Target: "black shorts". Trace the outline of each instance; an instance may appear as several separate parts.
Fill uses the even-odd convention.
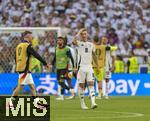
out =
[[[57,80],[63,79],[67,79],[68,77],[68,70],[66,69],[57,69]]]

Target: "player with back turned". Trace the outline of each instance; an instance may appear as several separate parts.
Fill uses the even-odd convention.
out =
[[[98,64],[100,68],[98,73],[96,68],[97,66],[94,62],[93,65],[94,73],[96,78],[98,82],[98,91],[99,89],[98,96],[97,95],[96,99],[101,99],[102,97],[102,81],[105,80],[106,84],[107,85],[103,87],[107,87],[105,89],[105,95],[104,95],[107,100],[108,98],[108,86],[109,80],[111,77],[111,71],[115,68],[113,67],[114,65],[114,55],[111,53],[118,48],[117,47],[108,45],[108,39],[106,37],[102,37],[101,42],[99,42],[99,39],[94,39],[94,43],[96,51],[96,55],[98,60]]]
[[[50,64],[49,66],[43,58],[42,60],[42,58],[32,47],[32,46],[31,42],[33,38],[32,33],[33,32],[27,31],[26,31],[22,33],[22,37],[23,39],[21,43],[20,42],[16,48],[15,60],[16,64],[16,69],[15,71],[20,74],[19,75],[18,84],[13,93],[11,99],[10,97],[10,101],[9,106],[12,107],[13,107],[13,100],[15,100],[18,96],[19,92],[22,90],[25,85],[29,85],[29,86],[31,90],[32,96],[34,100],[34,101],[36,104],[44,106],[44,105],[41,104],[38,97],[36,97],[36,91],[33,79],[32,77],[30,68],[32,64],[31,60],[31,56],[35,57],[37,59],[49,70],[50,70]]]

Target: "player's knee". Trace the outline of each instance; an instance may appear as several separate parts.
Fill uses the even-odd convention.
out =
[[[99,84],[98,89],[102,89],[102,85],[100,85]]]
[[[84,83],[79,83],[79,85],[82,89],[83,88],[85,87]]]
[[[94,84],[94,82],[88,82],[88,86],[93,86]]]

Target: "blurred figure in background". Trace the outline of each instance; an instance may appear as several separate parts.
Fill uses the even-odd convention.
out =
[[[121,56],[117,55],[115,62],[115,68],[114,73],[125,73],[125,67],[123,59]]]
[[[41,62],[37,59],[32,56],[31,57],[32,64],[30,68],[32,73],[41,73],[43,71]],[[34,47],[37,52],[38,48],[37,45],[36,47]]]
[[[148,56],[147,60],[148,66],[148,73],[150,73],[150,49],[146,50],[148,51]]]
[[[132,73],[130,74],[135,73],[139,73],[139,66],[138,59],[135,55],[133,51],[132,49],[130,57],[127,63],[127,69],[128,67],[127,72],[128,73]]]

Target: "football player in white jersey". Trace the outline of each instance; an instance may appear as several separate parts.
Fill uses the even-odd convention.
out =
[[[84,101],[84,91],[85,79],[87,82],[90,93],[91,99],[91,107],[92,109],[97,108],[97,104],[95,102],[95,98],[94,81],[94,74],[92,66],[92,59],[94,60],[97,66],[97,70],[98,68],[97,56],[95,54],[95,48],[93,43],[89,42],[88,41],[88,34],[86,29],[84,28],[82,29],[81,29],[75,37],[73,41],[73,44],[77,45],[78,57],[78,70],[77,79],[79,84],[79,88],[78,90],[79,96],[81,103],[81,108],[84,109],[88,109]],[[79,40],[76,39],[79,38]]]

